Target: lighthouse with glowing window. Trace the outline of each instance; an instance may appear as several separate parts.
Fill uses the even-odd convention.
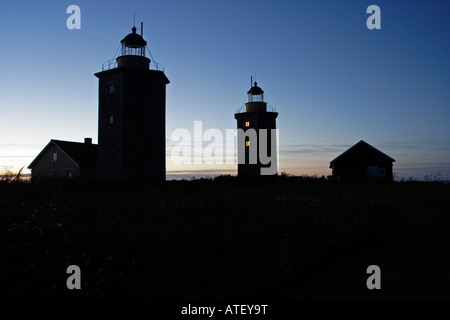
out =
[[[165,122],[166,86],[169,82],[161,66],[151,61],[146,55],[147,43],[143,38],[143,28],[141,23],[141,34],[136,33],[137,29],[133,27],[131,33],[121,40],[121,49],[118,57],[103,64],[102,71],[95,74],[99,81],[98,146],[98,177],[103,180],[130,181],[165,181],[165,168]]]
[[[263,90],[255,82],[247,93],[247,102],[234,114],[237,121],[238,137],[238,176],[249,176],[272,175],[277,174],[278,166],[278,151],[277,140],[276,119],[278,115],[274,107],[267,104]]]

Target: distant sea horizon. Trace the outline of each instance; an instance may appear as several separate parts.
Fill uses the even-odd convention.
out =
[[[204,178],[208,179],[209,178],[214,178],[223,175],[229,175],[233,177],[235,177],[238,175],[234,174],[229,174],[225,173],[219,174],[220,173],[215,174],[209,173],[200,173],[196,174],[166,174],[166,181],[177,180],[191,180]],[[28,180],[32,177],[30,173],[25,173],[27,174],[21,174],[20,176],[22,180]],[[450,180],[442,180],[438,182],[440,182],[446,184],[450,184]],[[424,180],[419,178],[415,178],[411,181],[426,181]],[[0,180],[8,176],[5,175],[0,175]],[[394,180],[397,182],[401,182],[401,178],[398,178]],[[291,175],[300,177],[303,175]],[[408,181],[408,179],[403,179],[404,181]],[[14,178],[14,174],[13,177],[9,176],[10,178]],[[433,181],[427,181],[430,182],[435,182]]]

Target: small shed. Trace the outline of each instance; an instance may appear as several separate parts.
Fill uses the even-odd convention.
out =
[[[338,181],[372,180],[375,179],[391,181],[393,180],[393,165],[394,159],[362,140],[361,140],[329,163],[332,171],[333,180]]]
[[[98,145],[92,143],[92,138],[85,138],[84,143],[58,140],[52,139],[37,156],[28,167],[32,171],[31,175],[33,180],[45,178],[65,178],[69,179],[76,178],[95,178],[96,174]]]

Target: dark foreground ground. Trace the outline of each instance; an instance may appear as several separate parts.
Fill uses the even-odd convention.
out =
[[[254,299],[450,299],[450,186],[438,183],[408,182],[385,184],[341,185],[317,179],[282,177],[268,181],[249,183],[230,177],[219,177],[214,180],[170,181],[160,185],[116,185],[77,183],[0,183],[0,298],[37,299],[55,298],[59,299],[86,298],[211,299],[249,298]],[[79,265],[82,273],[82,290],[67,290],[68,265]],[[368,265],[378,265],[381,269],[381,290],[367,290]]]

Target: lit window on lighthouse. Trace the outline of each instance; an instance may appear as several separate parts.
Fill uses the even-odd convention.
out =
[[[249,127],[250,125],[249,121],[246,121],[245,123],[245,127]]]
[[[246,141],[245,145],[247,146],[245,147],[249,147],[250,143],[250,141]]]
[[[109,124],[113,124],[114,123],[114,119],[113,116],[110,116],[109,119]]]

